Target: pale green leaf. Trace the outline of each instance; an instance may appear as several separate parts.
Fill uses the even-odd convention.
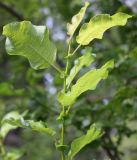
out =
[[[5,115],[3,119],[2,119],[0,131],[0,137],[4,138],[8,133],[10,130],[17,128],[16,126],[13,126],[7,123],[3,123],[4,120],[5,122],[5,120],[10,118],[14,118],[15,120],[20,118],[21,117],[17,111],[13,111]]]
[[[4,160],[18,160],[23,156],[23,152],[22,152],[18,150],[15,150],[15,149],[7,153]]]
[[[130,18],[133,16],[123,13],[119,13],[121,12],[117,13],[112,16],[111,16],[108,14],[101,14],[94,17],[87,23],[84,24],[81,28],[79,32],[79,34],[76,39],[78,43],[82,45],[86,45],[90,43],[92,40],[96,38],[97,39],[102,39],[104,32],[108,29],[115,26],[124,26],[127,22],[128,18]]]
[[[81,69],[83,66],[87,66],[87,67],[94,61],[94,57],[95,56],[91,55],[91,48],[87,48],[86,51],[86,53],[82,56],[78,58],[78,59],[74,61],[74,66],[71,70],[69,75],[66,80],[66,84],[69,86],[72,81],[77,74]]]
[[[76,84],[72,86],[70,91],[66,93],[65,94],[62,90],[58,95],[58,101],[64,106],[72,105],[75,101],[79,95],[88,90],[94,90],[99,82],[103,79],[107,78],[108,74],[108,70],[109,68],[113,68],[114,64],[114,62],[115,61],[111,60],[109,61],[103,66],[99,69],[95,69],[90,71],[85,74],[80,78],[77,80]]]
[[[68,35],[72,36],[79,25],[83,18],[86,10],[89,5],[89,4],[90,3],[86,2],[84,7],[82,7],[80,11],[79,11],[77,15],[76,13],[76,15],[72,17],[72,22],[67,24]]]
[[[23,21],[21,22],[17,22],[11,23],[3,27],[3,35],[5,35],[7,37],[6,42],[6,49],[9,55],[20,55],[26,57],[29,61],[31,65],[32,68],[37,69],[42,69],[47,67],[51,65],[54,66],[54,62],[56,58],[56,48],[53,43],[49,40],[49,30],[45,27],[47,26],[40,26],[32,25],[31,22],[27,21]]]
[[[26,120],[23,119],[23,117],[19,118],[21,119],[16,119],[12,118],[8,119],[5,119],[4,123],[9,123],[11,125],[24,128],[27,128],[37,132],[44,133],[49,134],[47,135],[53,136],[55,135],[55,131],[53,129],[49,128],[48,128],[46,123],[41,121]]]
[[[102,132],[100,128],[96,127],[96,126],[94,123],[87,132],[87,134],[80,137],[76,139],[72,142],[70,150],[68,154],[68,160],[72,160],[73,157],[84,147],[88,144],[97,139],[101,137],[102,136]]]

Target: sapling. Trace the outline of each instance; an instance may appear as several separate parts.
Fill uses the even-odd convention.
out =
[[[76,102],[78,97],[83,93],[89,90],[94,90],[100,81],[107,78],[109,70],[114,67],[114,60],[110,60],[98,69],[92,69],[88,71],[77,80],[75,84],[72,82],[83,67],[88,67],[94,62],[95,58],[90,49],[88,48],[84,54],[74,61],[74,65],[70,70],[70,63],[73,57],[77,53],[78,55],[78,49],[82,46],[86,46],[90,44],[94,39],[102,39],[104,32],[108,29],[115,26],[124,26],[127,22],[128,18],[131,18],[132,16],[120,12],[113,15],[105,14],[96,15],[95,17],[91,18],[89,22],[83,24],[81,27],[77,36],[74,35],[79,26],[84,16],[86,11],[90,3],[86,2],[84,7],[73,17],[71,23],[67,23],[67,32],[68,36],[67,43],[68,47],[66,53],[68,54],[64,56],[66,61],[65,70],[59,67],[56,62],[56,55],[57,51],[56,47],[53,43],[49,38],[49,29],[45,26],[38,26],[34,25],[29,21],[15,22],[5,25],[3,29],[3,33],[6,37],[6,50],[9,55],[18,55],[23,56],[28,59],[31,67],[36,70],[40,69],[44,69],[49,67],[53,67],[57,72],[63,80],[63,89],[58,93],[57,98],[62,110],[57,120],[61,123],[61,132],[57,134],[54,129],[50,128],[44,121],[25,120],[22,115],[18,118],[12,117],[4,119],[2,124],[4,125],[7,123],[11,125],[25,128],[29,128],[35,131],[48,134],[52,137],[55,143],[56,148],[61,152],[61,160],[71,160],[77,155],[80,150],[88,144],[97,139],[100,138],[103,132],[96,124],[92,124],[86,134],[85,134],[80,137],[73,140],[70,146],[66,144],[65,138],[66,118],[68,118],[72,108]],[[75,39],[78,45],[73,51],[72,44]],[[58,134],[60,138],[58,141],[56,138]]]

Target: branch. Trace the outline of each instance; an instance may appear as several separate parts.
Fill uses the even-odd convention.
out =
[[[4,9],[5,10],[15,17],[20,21],[24,20],[24,19],[23,15],[19,14],[16,10],[12,8],[8,5],[4,3],[0,2],[0,8]]]

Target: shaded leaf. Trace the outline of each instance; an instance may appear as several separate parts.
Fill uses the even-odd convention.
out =
[[[84,147],[88,144],[97,139],[101,137],[102,136],[102,132],[100,128],[97,128],[95,124],[93,124],[87,132],[87,134],[80,137],[76,139],[71,143],[71,147],[69,152],[68,155],[68,160],[70,160]]]
[[[85,54],[74,61],[74,66],[71,70],[69,76],[67,77],[66,84],[69,86],[72,81],[77,74],[83,66],[87,66],[88,67],[94,60],[93,54],[92,56],[91,53],[91,48],[89,48],[87,49]]]
[[[83,66],[87,66],[87,67],[94,61],[94,57],[95,56],[91,55],[91,48],[89,48],[85,51],[87,52],[82,56],[78,58],[78,59],[74,61],[74,66],[71,70],[69,75],[66,80],[66,84],[69,86],[72,81],[77,74],[81,69]]]
[[[13,86],[9,83],[5,82],[1,83],[0,84],[0,95],[3,96],[22,96],[23,95],[25,90],[23,89],[17,89],[15,90]]]
[[[47,127],[47,124],[45,122],[39,121],[36,122],[32,120],[24,120],[22,116],[20,119],[13,119],[15,118],[5,119],[5,121],[3,122],[7,123],[11,124],[11,125],[24,128],[28,128],[34,131],[42,133],[45,133],[51,136],[54,136],[55,135],[55,131],[52,129]]]
[[[58,101],[64,106],[72,105],[75,101],[79,95],[88,90],[94,90],[99,82],[100,82],[100,80],[107,78],[108,74],[108,70],[109,68],[113,68],[114,64],[114,62],[115,61],[111,60],[109,61],[103,66],[99,69],[95,69],[88,72],[78,79],[75,85],[72,86],[70,91],[66,93],[65,94],[62,90],[58,95]]]
[[[112,16],[111,16],[108,14],[101,14],[94,17],[87,23],[84,24],[81,28],[79,32],[79,34],[76,39],[78,43],[82,45],[86,45],[90,43],[92,40],[96,38],[97,39],[102,39],[104,32],[108,29],[115,26],[124,26],[126,23],[128,18],[130,18],[133,16],[123,13],[119,13],[121,12],[117,13]]]
[[[68,23],[67,25],[68,35],[72,36],[79,25],[83,18],[86,10],[89,5],[88,1],[87,3],[86,1],[84,8],[83,6],[77,15],[76,13],[76,15],[72,17],[72,19],[71,23]]]
[[[20,22],[17,22],[11,23],[3,27],[3,35],[5,35],[7,37],[6,42],[6,49],[9,55],[20,55],[26,57],[29,61],[31,65],[32,68],[37,69],[42,69],[47,67],[51,65],[54,66],[54,62],[56,58],[56,48],[53,43],[49,40],[49,30],[45,27],[47,26],[36,26],[31,24],[32,23],[28,21],[24,21]]]

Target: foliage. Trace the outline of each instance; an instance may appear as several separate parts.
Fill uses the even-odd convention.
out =
[[[120,159],[125,159],[129,156],[129,159],[132,159],[127,153],[124,148],[120,148],[125,136],[130,140],[136,132],[136,127],[130,126],[132,122],[136,126],[136,72],[132,72],[136,69],[136,49],[134,49],[136,45],[136,23],[135,25],[136,17],[134,16],[124,28],[113,28],[105,33],[103,41],[92,41],[92,51],[89,49],[83,51],[84,46],[79,45],[77,49],[75,41],[79,29],[81,30],[80,23],[84,15],[84,19],[90,23],[91,16],[96,14],[96,11],[100,13],[105,12],[113,16],[105,15],[110,18],[118,14],[123,15],[129,19],[128,15],[121,12],[125,12],[131,15],[134,13],[122,2],[112,1],[107,3],[100,0],[95,3],[93,1],[85,14],[85,10],[87,9],[88,3],[78,12],[81,6],[81,2],[72,1],[68,1],[64,4],[59,0],[53,3],[49,1],[45,2],[36,0],[32,6],[32,1],[28,0],[28,4],[26,8],[25,1],[16,2],[13,0],[3,2],[12,7],[17,12],[21,13],[21,21],[25,19],[29,20],[34,23],[28,22],[32,28],[40,27],[32,24],[43,24],[46,32],[49,32],[45,24],[51,17],[54,19],[54,24],[51,28],[47,25],[52,31],[51,38],[58,49],[58,54],[54,53],[54,59],[52,65],[46,64],[46,60],[50,58],[41,58],[42,64],[38,61],[39,66],[35,69],[46,68],[46,70],[34,70],[30,69],[26,60],[21,57],[10,57],[5,54],[3,43],[0,49],[2,54],[0,59],[1,69],[0,73],[1,77],[1,86],[0,93],[1,99],[0,103],[1,107],[1,119],[7,113],[16,109],[21,113],[28,110],[25,117],[17,120],[13,119],[8,119],[4,122],[15,123],[12,127],[19,126],[25,128],[29,128],[29,130],[22,130],[17,137],[21,137],[26,144],[21,144],[15,151],[10,149],[15,147],[9,147],[9,144],[4,146],[7,155],[21,155],[17,159],[21,156],[26,159],[56,159],[61,155],[50,154],[54,149],[47,138],[40,134],[33,134],[31,124],[27,127],[23,126],[22,122],[35,122],[45,127],[50,126],[56,130],[55,143],[58,149],[65,151],[66,159],[70,148],[70,142],[77,137],[81,138],[81,135],[85,136],[86,131],[94,122],[100,124],[104,133],[102,137],[82,148],[82,152],[77,155],[75,159],[98,159],[106,159],[104,154],[113,160]],[[100,82],[95,91],[82,93],[84,85],[91,86],[90,81],[86,81],[78,94],[74,99],[75,103],[70,106],[65,106],[65,114],[62,107],[62,113],[56,100],[56,89],[61,91],[58,95],[62,94],[66,96],[73,92],[73,88],[79,81],[83,77],[88,73],[92,72],[98,67],[100,71],[102,66],[110,59],[115,59],[115,66],[111,69],[109,78]],[[70,36],[67,41],[70,45],[70,49],[67,56],[63,54],[66,53],[67,43],[64,43],[65,40],[58,40],[59,36],[55,36],[58,28],[64,34],[65,26],[64,20],[68,22],[68,17],[71,22],[66,28],[69,30],[69,26],[74,26],[73,35],[69,34]],[[16,19],[7,12],[3,10],[5,19],[2,15],[1,27],[6,24]],[[65,122],[65,143],[63,146],[61,140],[59,124]],[[44,46],[43,51],[38,53],[44,53],[44,57],[48,57],[46,42],[40,47]],[[39,153],[34,149],[34,145],[37,149],[37,144],[43,147]],[[64,79],[66,79],[66,86],[62,91],[61,89]],[[33,46],[37,48],[39,41],[38,39]],[[67,70],[64,70],[65,59],[67,62]],[[10,47],[14,48],[12,43],[12,38],[10,38]],[[24,43],[20,43],[21,48],[25,50]],[[77,23],[73,23],[74,18],[78,18]],[[70,18],[75,12],[76,14],[71,21]],[[13,133],[17,130],[10,132],[6,139]],[[133,155],[135,151],[127,149]],[[20,24],[24,22],[9,23],[12,24]],[[16,39],[16,45],[21,38],[19,35],[19,40]],[[28,42],[35,40],[35,36]],[[25,52],[27,58],[30,53]],[[118,23],[127,20],[121,19]],[[34,59],[37,54],[32,54]],[[74,53],[82,53],[82,56]],[[56,74],[54,69],[60,72]],[[18,154],[17,149],[22,150]],[[82,34],[88,36],[91,41],[90,35]],[[48,81],[50,75],[52,80]],[[93,53],[97,53],[95,58]],[[98,15],[92,18],[93,19],[99,16]],[[56,118],[61,121],[55,121]],[[46,146],[46,152],[43,148]],[[121,13],[114,14],[119,11]],[[133,49],[134,53],[130,53]],[[44,7],[49,10],[46,11]],[[54,43],[49,41],[52,45]],[[56,116],[60,114],[59,118]],[[126,157],[123,157],[124,153]]]

